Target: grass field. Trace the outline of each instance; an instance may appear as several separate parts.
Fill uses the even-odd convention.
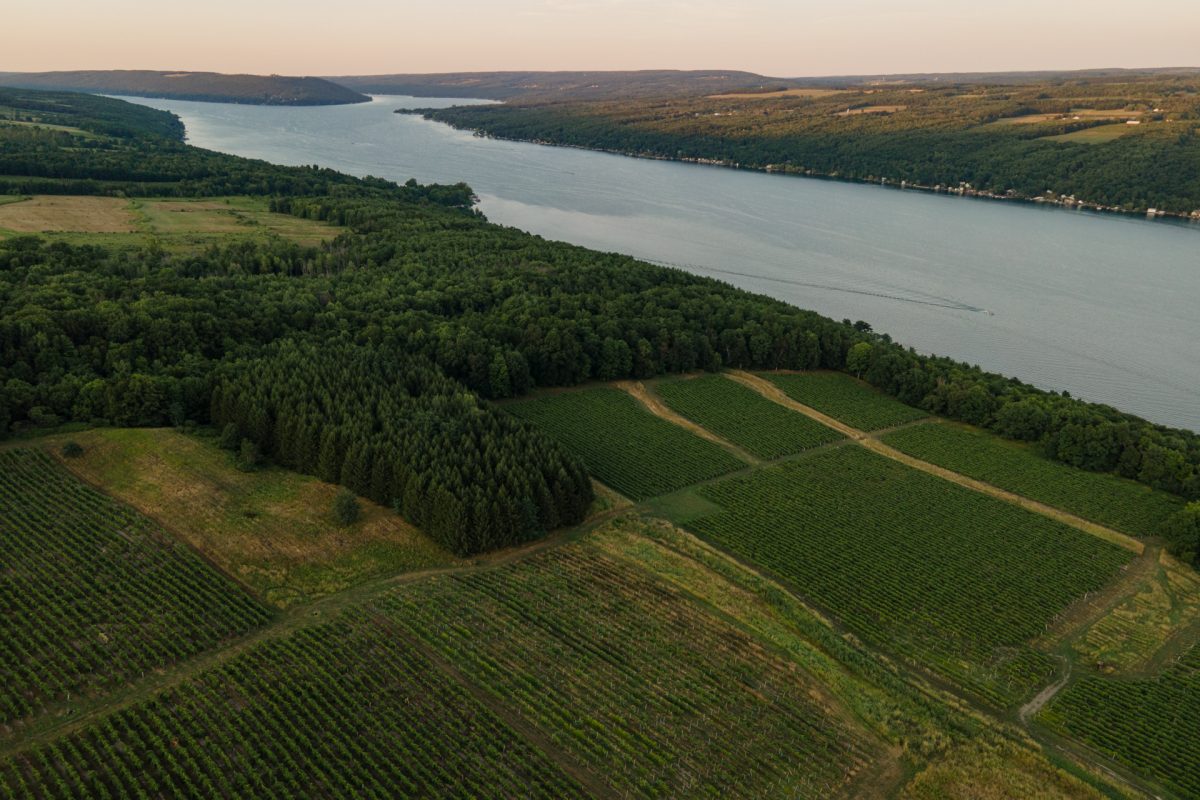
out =
[[[1156,567],[1136,587],[1136,591],[1112,608],[1071,643],[1078,661],[1104,674],[1143,676],[1158,664],[1200,639],[1200,574],[1164,553],[1160,553]]]
[[[812,372],[795,374],[765,373],[759,374],[773,383],[793,399],[853,427],[867,431],[872,431],[899,425],[928,417],[929,413],[904,404],[847,375],[831,372]]]
[[[0,452],[0,633],[0,728],[38,713],[46,704],[80,695],[96,694],[136,679],[146,671],[176,663],[268,621],[271,613],[188,549],[172,540],[150,521],[117,504],[72,477],[39,450],[11,449]]]
[[[1137,128],[1123,122],[1086,128],[1068,133],[1045,137],[1046,141],[1072,142],[1090,144],[1101,144],[1119,138],[1131,132]]]
[[[1051,700],[1040,716],[1039,721],[1060,732],[1079,739],[1104,752],[1146,777],[1164,784],[1184,797],[1200,797],[1200,678],[1200,645],[1195,645],[1177,662],[1158,675],[1139,680],[1120,680],[1091,673],[1083,676]]]
[[[84,445],[84,456],[65,463],[90,482],[163,523],[275,606],[284,607],[332,593],[373,577],[453,563],[455,559],[390,510],[361,499],[362,519],[347,528],[334,523],[331,508],[338,487],[275,467],[245,473],[237,469],[230,454],[216,447],[211,440],[185,435],[169,429],[106,429],[81,432],[70,437]]]
[[[723,448],[653,415],[626,392],[602,387],[557,393],[504,405],[505,410],[540,427],[583,460],[594,477],[628,497],[639,500],[669,492],[747,466]]]
[[[140,245],[155,240],[168,249],[192,249],[237,237],[282,237],[304,245],[316,245],[341,233],[344,229],[323,222],[270,212],[267,199],[242,197],[170,200],[149,199],[131,200],[109,197],[51,195],[26,198],[14,197],[8,203],[0,198],[0,234],[40,233],[75,244]]]
[[[1107,583],[1132,554],[1069,527],[888,460],[860,448],[839,448],[700,488],[697,493],[725,511],[691,520],[686,526],[728,550],[777,574],[866,639],[928,664],[1000,705],[1016,702],[1054,674],[1054,660],[1027,647],[1072,600]]]
[[[915,426],[890,433],[882,437],[885,443],[905,453],[1135,536],[1156,535],[1167,517],[1183,506],[1183,501],[1175,496],[1108,474],[1083,471],[1043,457],[1030,446],[1005,440],[983,431],[954,424],[931,424]]]
[[[0,796],[19,798],[250,797],[500,797],[565,798],[585,796],[580,786],[396,632],[359,613],[264,644],[218,669],[41,748],[0,761]]]
[[[0,228],[17,233],[64,232],[103,233],[132,233],[138,230],[137,219],[129,207],[129,201],[120,198],[81,196],[36,196],[21,201],[0,205]]]
[[[1100,800],[1105,796],[1088,784],[1051,766],[1042,755],[1008,742],[974,742],[959,747],[917,775],[898,796],[900,800],[946,800],[952,798],[979,800]]]
[[[705,612],[680,592],[583,545],[572,545],[497,569],[433,579],[398,591],[377,605],[393,624],[404,627],[466,676],[499,698],[527,725],[534,727],[603,780],[617,797],[831,797],[843,795],[876,746],[813,682],[739,631]]]
[[[706,375],[691,379],[661,381],[654,385],[654,390],[671,409],[761,458],[777,458],[841,439],[841,434],[801,414],[788,410],[740,384],[719,375]]]

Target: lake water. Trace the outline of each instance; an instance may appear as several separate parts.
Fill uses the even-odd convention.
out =
[[[194,145],[286,164],[318,164],[354,174],[424,182],[467,182],[474,188],[489,219],[555,239],[671,264],[839,318],[861,319],[922,352],[948,355],[1045,387],[1115,406],[1164,424],[1200,430],[1200,225],[1149,220],[659,161],[482,138],[393,110],[402,107],[441,107],[465,101],[381,96],[369,104],[311,108],[265,107],[129,98],[180,115]]]

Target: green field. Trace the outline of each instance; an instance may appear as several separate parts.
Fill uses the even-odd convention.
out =
[[[772,382],[794,400],[818,410],[850,426],[867,431],[872,431],[892,427],[928,417],[928,413],[900,402],[847,375],[830,371],[794,374],[761,373],[762,377]]]
[[[1085,675],[1054,698],[1039,717],[1039,721],[1067,735],[1075,737],[1108,754],[1143,775],[1167,785],[1184,797],[1200,797],[1200,682],[1200,645],[1194,645],[1186,655],[1159,675],[1139,680],[1124,680],[1102,677],[1094,673]]]
[[[1140,126],[1132,126],[1122,122],[1091,127],[1064,134],[1043,137],[1049,141],[1073,142],[1087,144],[1099,144],[1110,142],[1147,126],[1144,124]]]
[[[594,477],[629,497],[638,500],[663,494],[747,466],[724,449],[652,414],[627,393],[612,388],[595,388],[553,394],[505,405],[506,410],[537,425],[583,460]]]
[[[855,726],[830,714],[817,699],[817,686],[731,626],[707,614],[678,591],[585,546],[571,546],[498,569],[431,580],[397,592],[377,605],[393,624],[404,627],[473,680],[503,700],[515,713],[604,779],[617,797],[830,797],[840,793],[873,748]]]
[[[0,796],[21,798],[296,797],[583,797],[581,788],[390,627],[358,613],[265,644],[154,699],[116,713],[80,731],[0,763]]]
[[[85,453],[64,463],[80,477],[151,518],[170,525],[172,531],[275,607],[284,608],[307,602],[378,577],[455,563],[456,559],[390,509],[360,498],[360,519],[348,527],[336,524],[331,511],[338,487],[273,465],[246,472],[237,468],[233,455],[219,448],[213,438],[186,435],[173,429],[131,428],[82,431],[69,436],[82,445]],[[57,445],[65,437],[55,437],[50,444]]]
[[[1066,526],[888,460],[860,448],[839,448],[701,488],[698,494],[724,508],[724,512],[692,520],[687,526],[733,553],[769,569],[836,616],[861,637],[928,664],[1000,705],[1015,702],[1052,676],[1054,661],[1026,647],[1075,597],[1102,587],[1132,554]]]
[[[890,433],[882,437],[885,443],[905,453],[1136,536],[1155,535],[1166,518],[1184,505],[1180,498],[1110,474],[1083,471],[1043,457],[1030,446],[1008,441],[982,431],[949,424],[931,424],[912,427]]]
[[[74,696],[95,694],[136,679],[148,671],[177,663],[266,622],[271,613],[184,546],[173,541],[147,519],[115,503],[69,475],[38,450],[0,450],[0,616],[0,723],[10,723],[36,714],[47,704]]]
[[[692,379],[664,381],[654,384],[654,390],[674,411],[762,458],[777,458],[841,439],[841,434],[803,415],[787,409],[765,398],[758,393],[722,376],[708,375]]]

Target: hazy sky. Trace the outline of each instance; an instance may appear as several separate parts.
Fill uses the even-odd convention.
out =
[[[1143,66],[1200,66],[1200,0],[792,0],[349,0],[2,0],[0,71],[105,68],[139,68],[320,75],[510,69],[592,69],[703,68],[744,69],[782,77],[826,74]]]

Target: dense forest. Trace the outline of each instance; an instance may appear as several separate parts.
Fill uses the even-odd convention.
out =
[[[195,101],[297,106],[332,105],[369,102],[369,98],[346,87],[321,78],[271,75],[226,74],[207,72],[132,70],[84,70],[31,73],[0,73],[0,86],[57,91],[71,91],[178,99]]]
[[[592,488],[584,466],[552,444],[544,434],[487,404],[426,360],[389,347],[343,345],[326,340],[299,342],[287,340],[268,348],[264,357],[236,361],[220,370],[210,403],[213,424],[231,426],[280,464],[344,486],[379,503],[391,505],[446,548],[462,556],[524,541],[535,534],[582,521],[592,499]]]
[[[494,136],[607,150],[659,158],[699,160],[759,169],[933,188],[1003,197],[1048,199],[1130,211],[1160,210],[1186,215],[1200,210],[1200,77],[1153,75],[1114,79],[1091,78],[1014,85],[918,83],[799,88],[776,87],[716,94],[594,100],[527,98],[503,104],[428,110],[427,117]]]
[[[515,540],[576,516],[588,496],[577,465],[479,400],[518,396],[538,387],[727,367],[850,370],[905,402],[1021,440],[1041,442],[1050,456],[1085,469],[1111,471],[1185,496],[1200,497],[1200,437],[902,347],[863,323],[840,322],[709,279],[494,226],[469,207],[470,188],[403,185],[302,168],[287,168],[186,148],[161,113],[99,98],[59,95],[51,102],[80,129],[100,130],[97,114],[126,135],[104,135],[98,148],[119,182],[121,163],[138,170],[134,152],[161,164],[162,193],[202,194],[224,174],[247,192],[270,196],[272,210],[339,223],[351,231],[317,247],[277,240],[243,241],[179,253],[151,245],[105,247],[22,236],[0,241],[0,434],[20,434],[70,421],[117,426],[227,423],[281,463],[339,481],[402,510],[460,553]],[[27,126],[14,138],[0,125],[0,167],[33,163],[28,148],[52,153],[63,132]],[[56,162],[80,184],[100,193],[111,189],[88,161],[63,155]],[[385,387],[403,386],[408,396],[383,400]],[[484,471],[487,500],[471,486]],[[354,364],[362,374],[349,381],[342,366]],[[472,445],[447,449],[446,437]]]

